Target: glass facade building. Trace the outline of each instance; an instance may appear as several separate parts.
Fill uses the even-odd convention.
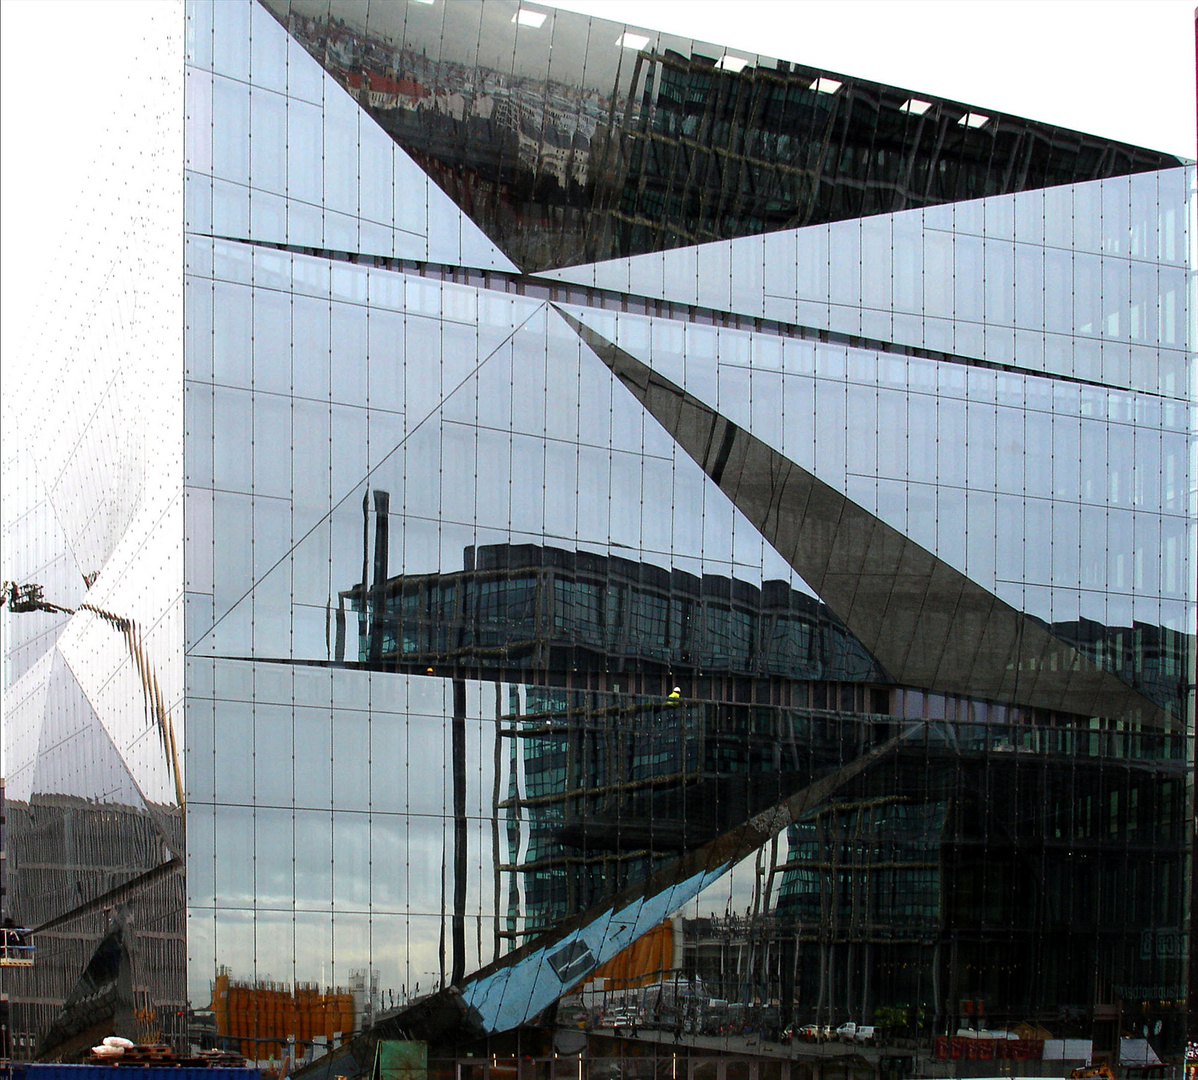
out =
[[[1186,1034],[1194,764],[1196,573],[1193,166],[1167,155],[830,72],[510,0],[361,4],[342,0],[189,0],[175,172],[182,245],[112,275],[88,331],[109,345],[64,359],[57,394],[6,443],[5,579],[42,586],[40,601],[11,604],[6,617],[7,916],[36,929],[37,965],[4,975],[20,1046],[86,1036],[76,984],[102,944],[130,970],[83,997],[180,1043],[207,1012],[214,1030],[260,1058],[387,1021],[418,1031],[413,1004],[441,1003],[456,1021],[427,1027],[431,1059],[534,1041],[571,1002],[634,1001],[676,1029],[888,1022],[962,1075],[996,1068],[961,1050],[961,1029],[1019,1030],[1019,1057],[1068,1039],[1115,1058],[1129,1033],[1176,1062]]]

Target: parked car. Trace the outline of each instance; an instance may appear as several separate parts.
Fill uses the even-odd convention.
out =
[[[640,1010],[635,1006],[616,1006],[605,1010],[599,1021],[598,1026],[602,1028],[613,1028],[617,1030],[627,1028],[635,1030],[640,1024],[642,1020]]]
[[[839,1041],[862,1044],[875,1042],[876,1036],[876,1026],[859,1025],[852,1021],[839,1025],[834,1034]]]
[[[812,1024],[808,1024],[797,1028],[792,1025],[785,1029],[780,1040],[784,1043],[789,1043],[795,1040],[803,1042],[824,1042],[831,1038],[831,1027]]]

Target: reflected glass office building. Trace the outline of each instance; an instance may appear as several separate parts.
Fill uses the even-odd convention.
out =
[[[107,391],[39,466],[7,465],[22,502],[9,517],[7,578],[38,582],[60,608],[8,616],[8,915],[41,931],[38,966],[9,980],[15,1025],[37,1037],[82,1026],[58,1013],[103,934],[117,927],[134,968],[131,993],[111,992],[142,1024],[181,1038],[189,1006],[253,1050],[361,1029],[436,990],[461,1013],[445,1047],[521,1029],[580,986],[599,987],[649,939],[669,942],[635,977],[682,1017],[681,990],[808,1024],[902,1015],[909,1034],[930,1037],[981,1026],[1089,1040],[1099,1054],[1146,1028],[1162,1058],[1181,1052],[1187,999],[1196,624],[1193,166],[1166,155],[796,64],[516,2],[195,1],[187,5],[182,340],[151,355],[157,407],[140,411]]]

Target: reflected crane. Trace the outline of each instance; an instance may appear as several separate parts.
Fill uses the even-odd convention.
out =
[[[14,581],[0,582],[0,608],[6,607],[13,613],[45,612],[72,616],[85,611],[97,617],[121,635],[138,677],[147,711],[156,728],[163,751],[171,769],[177,805],[184,808],[184,789],[174,729],[153,667],[146,654],[141,633],[135,621],[87,603],[72,608],[46,600],[42,585],[34,583],[20,584]],[[89,902],[36,928],[18,928],[7,918],[0,930],[0,967],[32,967],[34,959],[34,947],[30,939],[37,931],[48,929],[78,915],[84,909],[91,909],[113,901],[139,881],[147,881],[175,868],[180,861],[177,853],[168,863]],[[86,582],[90,588],[95,576]]]
[[[181,808],[185,805],[181,770],[173,726],[153,667],[146,655],[141,634],[135,621],[87,603],[71,608],[45,600],[42,586],[36,583],[20,584],[14,581],[5,581],[0,586],[0,608],[6,606],[14,613],[44,612],[71,615],[86,611],[96,616],[121,634],[141,685],[147,710],[157,729],[164,754],[171,768],[177,804]]]

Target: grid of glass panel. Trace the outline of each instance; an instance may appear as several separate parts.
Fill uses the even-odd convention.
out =
[[[957,1071],[959,1028],[1028,1026],[1114,1053],[1123,1029],[1145,1030],[1163,1058],[1183,1042],[1195,683],[1193,169],[1165,156],[795,65],[517,3],[194,2],[187,5],[182,500],[176,428],[141,486],[129,482],[108,428],[89,428],[63,463],[64,491],[88,491],[82,460],[109,453],[113,509],[75,519],[30,484],[8,533],[27,552],[19,573],[84,599],[64,549],[113,552],[116,538],[174,572],[122,608],[97,604],[85,635],[43,610],[9,648],[10,696],[10,827],[24,837],[49,837],[77,808],[102,787],[109,826],[71,842],[97,856],[123,843],[159,968],[182,946],[178,916],[186,862],[186,998],[210,1036],[261,1060],[318,1050],[377,1021],[420,1033],[416,1002],[464,1001],[471,1022],[428,1038],[435,1065],[466,1054],[552,1053],[551,1005],[564,1027],[641,1009],[663,1070],[667,1043],[706,1034],[747,1055],[746,1031],[776,1036],[789,1024],[887,1023],[937,1066]],[[1044,1056],[1025,1027],[1011,1055]],[[86,765],[59,747],[92,746]]]
[[[233,1032],[232,996],[312,985],[329,1000],[350,994],[355,1027],[450,984],[463,988],[493,1033],[526,1020],[611,958],[614,944],[560,934],[564,919],[596,920],[639,888],[645,912],[657,905],[654,882],[671,879],[675,962],[655,983],[684,982],[714,1000],[756,999],[773,1007],[774,1027],[906,1011],[915,1035],[952,1035],[978,1003],[993,1027],[1034,1017],[1097,1046],[1112,1039],[1111,1003],[1178,1038],[1184,967],[1152,942],[1185,926],[1183,825],[1190,762],[1190,707],[1183,689],[1194,654],[1192,311],[1187,233],[1192,171],[1132,164],[1099,174],[1078,150],[1077,171],[1008,195],[962,173],[960,187],[909,210],[821,209],[826,224],[757,219],[717,227],[681,224],[680,190],[663,232],[639,230],[645,210],[583,189],[581,131],[596,154],[593,80],[613,77],[633,128],[642,68],[657,63],[659,128],[635,136],[620,176],[641,177],[643,198],[665,183],[691,131],[668,116],[674,82],[696,77],[691,43],[618,53],[622,27],[553,13],[552,54],[511,4],[388,7],[377,26],[342,22],[340,8],[237,5],[189,8],[190,151],[187,262],[189,986]],[[896,660],[902,643],[861,644],[904,627],[936,580],[991,608],[1009,638],[1051,642],[1051,662],[1085,674],[1108,707],[1077,707],[1082,676],[1016,676],[997,698],[935,656]],[[858,565],[844,536],[803,533],[806,555],[785,543],[785,529],[753,500],[771,473],[795,468],[878,539]],[[828,792],[751,852],[726,837],[813,785]],[[476,157],[451,176],[446,165],[468,132],[514,130],[510,175],[482,138]],[[612,221],[600,256],[577,241],[582,221]],[[558,971],[558,991],[524,974],[519,948]],[[523,201],[501,211],[495,195],[536,176]],[[730,941],[747,935],[761,953],[728,966]],[[885,611],[853,574],[888,580]],[[750,83],[763,101],[789,83],[758,73]]]
[[[42,281],[39,313],[26,319],[31,338],[6,351],[3,386],[3,455],[0,578],[3,582],[4,829],[0,913],[6,927],[23,927],[33,964],[0,968],[4,1017],[0,1053],[22,1059],[85,1030],[89,1003],[112,1001],[120,981],[131,1037],[181,1039],[186,1026],[185,855],[182,761],[184,743],[182,423],[182,179],[177,150],[183,139],[183,99],[178,63],[182,45],[182,11],[165,4],[130,13],[104,59],[111,72],[137,72],[112,110],[102,109],[113,152],[93,164],[63,220],[75,225],[70,258],[57,260],[53,280]]]

